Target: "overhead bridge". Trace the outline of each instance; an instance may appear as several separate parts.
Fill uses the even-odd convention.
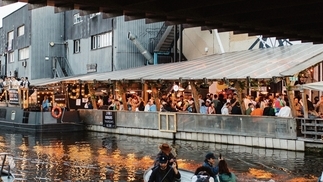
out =
[[[201,27],[206,30],[213,29],[217,29],[219,32],[224,31],[234,31],[234,33],[247,33],[250,35],[262,35],[265,37],[276,37],[279,39],[289,38],[291,40],[299,40],[319,43],[323,43],[323,12],[320,7],[323,7],[323,1],[319,0],[304,1],[304,0],[285,1],[277,0],[254,1],[246,0],[228,0],[224,1],[196,0],[137,0],[93,0],[91,1],[85,0],[22,0],[30,4],[30,8],[35,8],[43,6],[55,6],[56,12],[79,9],[83,15],[98,12],[102,12],[105,18],[125,15],[126,20],[145,19],[147,23],[162,21],[166,21],[167,25],[178,24],[182,24],[186,27]],[[0,0],[1,5],[17,2],[23,2],[18,0]]]

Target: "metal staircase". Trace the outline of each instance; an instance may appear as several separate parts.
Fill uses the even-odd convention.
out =
[[[174,40],[174,26],[167,26],[164,24],[158,34],[156,38],[159,39],[159,40],[154,50],[154,52],[170,52],[170,50],[173,44]]]
[[[53,73],[54,78],[58,78],[63,77],[73,76],[74,74],[68,61],[65,57],[54,57],[53,59],[53,63],[52,67]]]
[[[176,34],[177,41],[179,38],[179,32],[178,28],[175,28],[176,25],[168,26],[164,23],[158,33],[156,37],[150,39],[149,48],[150,53],[154,53],[154,64],[159,64],[173,62],[173,60],[179,57],[179,54],[181,54],[181,59],[183,60],[187,60],[183,54],[177,49],[176,52],[176,56],[175,58],[174,51],[174,42],[175,32]]]

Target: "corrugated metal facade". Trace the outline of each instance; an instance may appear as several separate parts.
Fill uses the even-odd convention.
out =
[[[38,8],[31,11],[31,23],[32,30],[31,41],[31,57],[32,63],[27,66],[31,66],[31,79],[40,78],[47,78],[52,77],[52,59],[55,57],[65,57],[64,34],[64,13],[54,13],[54,7],[44,7],[42,8]],[[54,47],[49,46],[50,41],[55,43]],[[44,57],[49,56],[50,60],[46,61]]]
[[[31,30],[30,15],[27,6],[24,6],[6,17],[3,20],[3,39],[1,45],[2,49],[1,47],[2,54],[7,51],[14,54],[14,59],[12,63],[8,61],[7,68],[7,75],[14,75],[15,70],[16,71],[18,72],[18,76],[30,76],[29,73],[28,68],[23,67],[20,60],[19,62],[18,59],[18,50],[22,48],[29,47],[31,43]],[[13,31],[13,38],[11,50],[8,46],[8,33],[10,32]],[[24,35],[18,37],[17,31],[19,26],[24,26]],[[3,55],[2,59],[4,61],[0,64],[4,65],[5,60]]]
[[[14,31],[14,35],[12,51],[14,52],[14,62],[8,62],[7,67],[7,75],[14,75],[14,71],[18,71],[18,77],[26,76],[31,79],[46,78],[52,77],[52,70],[51,66],[52,64],[51,60],[45,61],[45,56],[58,56],[64,54],[64,48],[59,48],[57,45],[50,49],[49,42],[64,42],[64,26],[62,26],[62,22],[64,22],[64,17],[62,13],[54,14],[54,7],[45,7],[32,10],[33,11],[28,10],[28,5],[26,5],[9,15],[3,19],[3,33],[5,42],[1,43],[2,54],[6,53],[6,44],[8,32]],[[19,60],[19,54],[18,56],[19,49],[29,47],[29,58],[24,60]],[[24,24],[24,35],[17,37],[18,28]],[[27,65],[25,68],[22,64],[22,61],[26,61]],[[4,61],[0,64],[4,65]],[[1,59],[4,60],[4,55]],[[8,52],[12,52],[9,49]]]
[[[56,57],[63,57],[67,59],[70,64],[74,74],[87,74],[87,64],[97,64],[97,72],[108,72],[114,70],[119,70],[142,66],[147,62],[144,57],[133,43],[126,38],[129,31],[136,35],[138,40],[144,47],[148,49],[149,40],[157,35],[162,23],[145,24],[145,20],[138,20],[125,22],[124,17],[120,17],[104,19],[101,14],[93,18],[89,15],[80,17],[82,21],[74,25],[74,14],[79,12],[75,10],[59,13],[54,13],[54,7],[45,7],[34,9],[29,11],[27,5],[4,18],[3,28],[1,33],[5,41],[8,32],[14,29],[15,37],[17,34],[17,28],[25,23],[25,35],[18,38],[14,37],[15,47],[13,47],[16,62],[8,64],[7,75],[17,69],[19,77],[23,76],[27,76],[31,79],[50,78],[53,76],[52,67],[52,60]],[[102,34],[109,32],[113,32],[113,46],[109,46],[91,50],[91,36]],[[29,47],[29,58],[27,61],[27,67],[23,67],[18,61],[18,49],[25,47]],[[74,40],[80,39],[80,52],[74,54]],[[1,54],[5,53],[5,43],[1,42]],[[49,42],[54,42],[54,46],[49,46]],[[51,58],[46,62],[45,57]],[[3,55],[1,60],[4,60]]]
[[[141,19],[142,20],[137,20],[125,22],[123,17],[118,17],[116,20],[114,32],[115,43],[114,45],[115,61],[116,70],[121,70],[129,68],[137,67],[145,65],[147,61],[144,57],[138,50],[136,46],[129,40],[128,41],[127,35],[129,31],[133,34],[137,36],[137,40],[141,43],[144,48],[148,49],[149,42],[150,38],[155,38],[158,33],[162,25],[162,23],[145,24],[145,20]]]

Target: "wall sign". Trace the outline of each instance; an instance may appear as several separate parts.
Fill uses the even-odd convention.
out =
[[[60,95],[55,95],[55,99],[54,99],[56,103],[61,104],[65,104],[65,95],[63,94],[58,94]]]
[[[112,128],[116,128],[116,112],[107,111],[103,111],[103,127]]]
[[[18,89],[9,89],[9,104],[15,105],[19,105],[19,96]]]

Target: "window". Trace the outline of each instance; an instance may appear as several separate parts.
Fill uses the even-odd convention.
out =
[[[10,52],[8,55],[8,62],[14,62],[14,52]]]
[[[29,58],[29,47],[21,49],[18,50],[18,59],[20,60],[24,60]]]
[[[101,48],[104,47],[111,46],[112,44],[112,32],[107,32],[107,33],[96,35],[91,37],[91,49]]]
[[[7,46],[8,44],[7,48],[8,50],[12,50],[13,49],[12,45],[13,47],[13,40],[14,32],[12,31],[8,33],[7,40]]]
[[[74,40],[74,53],[79,53],[80,51],[80,40]]]
[[[24,31],[25,29],[24,25],[19,27],[18,26],[18,30],[17,35],[18,37],[24,35]]]
[[[96,40],[96,36],[92,36],[91,39],[91,49],[96,49],[97,47],[96,48],[97,41]]]
[[[82,18],[79,13],[75,14],[74,15],[74,24],[77,24],[82,22]]]

